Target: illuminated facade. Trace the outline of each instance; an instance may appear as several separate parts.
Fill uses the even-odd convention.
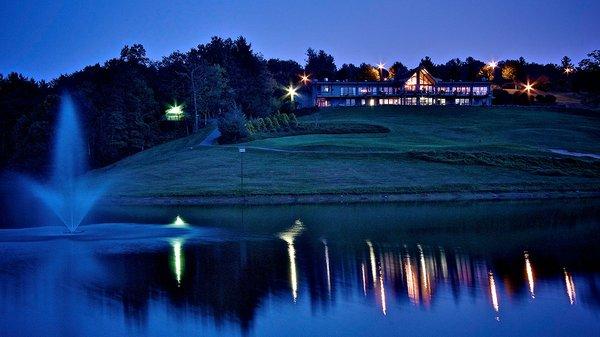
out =
[[[408,77],[391,81],[366,81],[362,82],[318,81],[313,82],[312,93],[312,105],[319,107],[342,106],[408,105],[459,105],[490,106],[492,98],[491,83],[486,81],[477,82],[443,81],[433,77],[425,68],[419,68]]]

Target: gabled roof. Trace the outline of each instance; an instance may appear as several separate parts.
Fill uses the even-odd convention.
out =
[[[425,77],[429,78],[434,83],[443,81],[441,79],[434,77],[429,73],[425,67],[420,66],[416,68],[399,75],[396,75],[394,80],[400,82],[405,82],[412,77],[416,73],[422,72],[424,76]]]

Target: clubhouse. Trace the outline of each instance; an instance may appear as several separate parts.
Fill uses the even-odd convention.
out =
[[[486,81],[475,82],[445,81],[433,77],[425,68],[419,68],[407,77],[386,81],[345,82],[339,81],[313,81],[312,96],[312,105],[319,107],[342,106],[408,105],[457,105],[490,106],[492,98],[491,83]]]

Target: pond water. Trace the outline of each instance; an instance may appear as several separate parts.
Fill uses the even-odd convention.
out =
[[[15,213],[5,212],[0,238],[0,336],[93,336],[246,335],[259,336],[374,335],[567,336],[600,336],[600,200],[554,201],[442,203],[236,207],[108,207],[96,210],[87,220],[82,234],[62,236],[60,227],[14,228],[23,227]],[[28,214],[27,222],[42,226],[41,219]],[[178,215],[188,225],[170,225]]]

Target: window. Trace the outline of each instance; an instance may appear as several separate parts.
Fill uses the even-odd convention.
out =
[[[354,106],[355,104],[355,99],[346,99],[345,101],[345,105],[348,106]]]
[[[473,87],[473,95],[476,95],[483,96],[488,94],[488,88],[486,87]]]
[[[455,105],[470,105],[470,100],[467,98],[456,98],[455,101]]]
[[[330,102],[326,99],[322,98],[318,98],[320,99],[317,99],[317,106],[320,107],[328,107],[330,106]]]
[[[369,98],[369,106],[374,106],[375,104],[375,99],[371,98],[370,100]]]
[[[355,96],[356,94],[356,87],[341,87],[341,95],[344,96]]]

